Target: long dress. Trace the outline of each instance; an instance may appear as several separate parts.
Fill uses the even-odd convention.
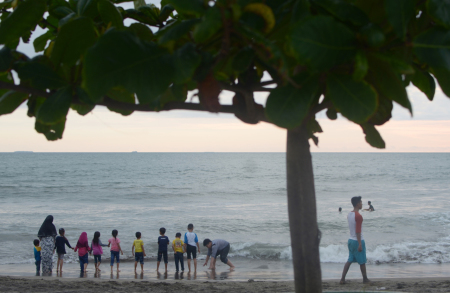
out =
[[[51,273],[53,265],[53,249],[55,245],[55,237],[53,236],[48,236],[46,237],[42,237],[40,242],[41,248],[41,257],[42,273],[45,274]]]

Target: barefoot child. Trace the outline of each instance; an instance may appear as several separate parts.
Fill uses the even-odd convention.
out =
[[[141,273],[145,272],[144,271],[143,269],[144,261],[144,256],[146,256],[144,248],[144,244],[142,240],[141,239],[141,232],[136,232],[136,240],[134,240],[132,247],[132,255],[135,256],[135,262],[134,271],[136,275],[136,270],[138,261],[140,262],[141,266]]]
[[[108,247],[111,247],[111,260],[110,264],[111,268],[111,273],[113,273],[114,258],[116,258],[117,268],[117,273],[119,273],[120,272],[119,267],[120,262],[120,258],[119,251],[123,256],[123,252],[120,245],[120,240],[117,236],[119,232],[115,229],[113,230],[112,231],[112,237],[107,241],[109,242]]]
[[[96,273],[97,271],[101,271],[99,267],[100,267],[101,261],[101,257],[103,253],[103,251],[102,246],[106,247],[109,245],[105,244],[102,244],[101,240],[100,239],[100,235],[101,235],[99,231],[97,231],[94,233],[94,237],[92,240],[91,245],[91,249],[92,247],[91,253],[93,253],[94,257]]]
[[[88,262],[88,252],[92,249],[89,247],[87,234],[86,232],[82,232],[77,243],[77,244],[74,249],[75,253],[78,249],[78,253],[79,259],[81,272],[85,273],[87,268]]]
[[[60,227],[59,232],[60,235],[56,237],[54,251],[56,250],[57,256],[58,256],[57,265],[57,273],[59,270],[62,274],[62,268],[63,264],[64,256],[66,253],[65,247],[66,245],[73,250],[75,248],[72,248],[69,242],[65,236],[65,229]]]
[[[168,257],[167,254],[167,247],[169,244],[169,238],[166,236],[165,235],[166,229],[164,228],[160,228],[160,235],[162,235],[158,237],[158,246],[159,244],[158,250],[157,269],[158,272],[159,268],[159,267],[162,257],[164,257],[165,268],[165,272],[167,272]]]
[[[198,238],[196,233],[193,232],[194,226],[191,222],[187,227],[188,231],[188,232],[185,233],[184,238],[184,248],[187,254],[187,260],[189,273],[191,270],[191,254],[194,262],[194,271],[198,270],[197,269],[197,258],[196,260],[197,250],[200,255],[200,246],[198,242]]]
[[[185,252],[183,248],[184,248],[184,242],[180,239],[181,237],[181,233],[177,232],[175,238],[176,236],[175,240],[173,240],[172,246],[174,253],[175,262],[176,268],[176,272],[179,272],[179,261],[181,264],[181,269],[183,273],[184,271],[184,266],[183,253]]]
[[[35,259],[36,271],[36,275],[38,275],[40,274],[41,258],[41,252],[40,241],[37,239],[36,239],[33,241],[34,245],[34,253]]]

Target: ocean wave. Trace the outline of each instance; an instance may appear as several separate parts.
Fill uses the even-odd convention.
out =
[[[445,263],[450,263],[450,237],[439,240],[439,242],[408,242],[373,246],[372,248],[368,242],[367,251],[367,263],[372,264],[397,263],[424,263],[428,264]],[[285,261],[292,260],[292,252],[291,247],[284,244],[272,244],[253,242],[242,242],[240,243],[231,243],[230,257],[279,261]],[[320,258],[322,263],[345,263],[348,257],[348,250],[345,244],[338,245],[334,244],[320,247]],[[34,263],[34,258],[23,258],[5,257],[0,262],[0,264]],[[64,258],[65,263],[78,263],[78,257],[76,253],[70,252]],[[130,253],[126,253],[120,256],[121,261],[134,261],[134,257]],[[103,262],[109,262],[110,258],[108,251],[103,254]],[[147,253],[146,259],[156,259],[156,253]],[[205,259],[205,250],[197,259]],[[88,257],[93,260],[93,255]],[[56,255],[53,260],[56,261]],[[171,252],[168,256],[171,257]]]
[[[371,248],[370,243],[367,248],[367,261],[372,264],[391,263],[450,263],[450,248],[449,239],[445,238],[437,242],[409,242],[372,246]],[[282,260],[292,260],[292,253],[291,246],[248,242],[243,243],[233,243],[231,246],[230,256],[234,256],[255,259]],[[338,245],[334,245],[320,246],[320,254],[321,262],[326,263],[345,263],[348,257],[348,250],[346,244]]]

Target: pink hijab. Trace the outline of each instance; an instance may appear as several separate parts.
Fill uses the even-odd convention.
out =
[[[80,247],[84,247],[89,248],[88,241],[87,233],[86,232],[82,232],[77,243],[77,247],[82,248]]]

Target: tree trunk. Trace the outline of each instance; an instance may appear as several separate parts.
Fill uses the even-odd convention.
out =
[[[314,179],[311,155],[307,132],[304,126],[294,130],[288,130],[287,137],[287,152],[286,154],[288,211],[294,272],[295,284],[296,293],[304,293],[322,292],[322,284],[319,252],[320,232],[318,228],[316,206]]]

